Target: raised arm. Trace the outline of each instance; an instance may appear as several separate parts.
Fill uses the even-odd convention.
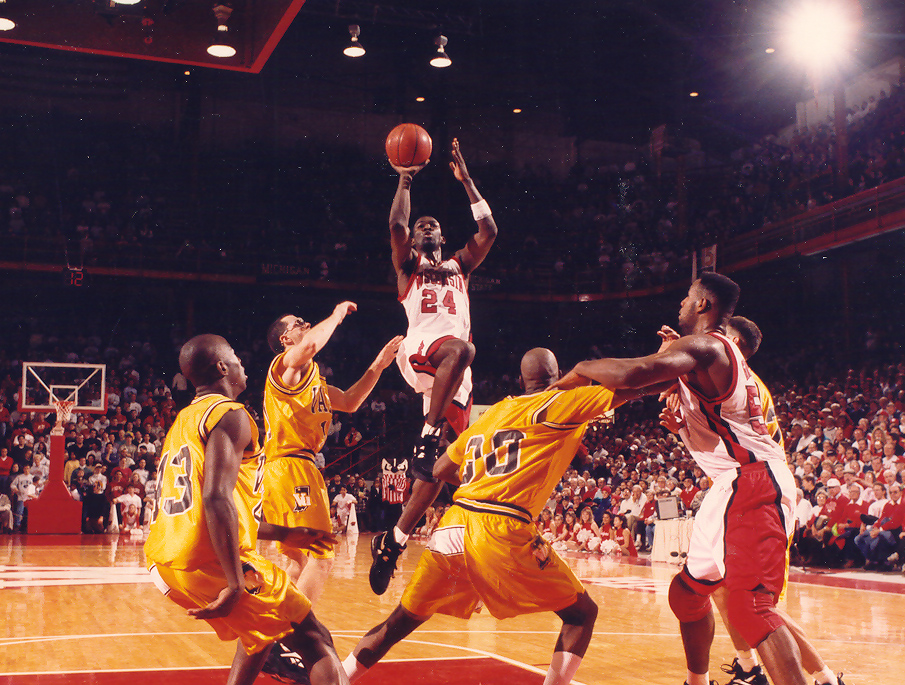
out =
[[[351,413],[356,411],[374,388],[383,371],[394,359],[404,336],[396,336],[385,345],[361,378],[348,389],[344,391],[333,386],[328,386],[328,394],[332,408],[336,411]]]
[[[428,162],[414,167],[400,167],[393,165],[393,169],[399,174],[397,190],[392,203],[389,218],[389,224],[393,266],[398,276],[402,273],[404,266],[412,257],[412,233],[409,227],[411,208],[410,189],[413,178]]]
[[[498,230],[487,203],[482,198],[469,174],[463,157],[461,153],[458,140],[454,138],[452,142],[452,153],[453,159],[450,163],[450,167],[456,178],[462,183],[471,204],[473,214],[478,227],[478,232],[470,238],[465,247],[456,253],[465,273],[469,274],[481,264],[486,257],[497,235]]]
[[[306,368],[315,355],[324,347],[338,326],[348,314],[357,310],[357,305],[352,302],[346,301],[337,305],[331,315],[310,329],[299,344],[290,346],[282,358],[282,367],[276,370],[282,375],[286,372],[296,375]],[[284,380],[291,382],[293,379],[284,378]]]
[[[245,584],[238,544],[238,515],[233,494],[236,486],[243,451],[251,440],[251,430],[247,416],[243,410],[237,409],[226,413],[212,431],[205,449],[204,483],[202,497],[205,516],[212,545],[227,581],[227,587],[222,590],[216,599],[203,608],[187,610],[189,615],[201,619],[219,618],[228,615],[241,597]]]

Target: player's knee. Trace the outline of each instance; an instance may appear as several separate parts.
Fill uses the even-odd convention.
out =
[[[311,666],[321,659],[335,654],[335,648],[330,634],[327,628],[315,617],[313,612],[309,612],[308,616],[299,623],[293,623],[293,632],[282,641],[289,646],[300,655],[305,666],[310,669]]]
[[[566,608],[556,612],[565,625],[578,626],[588,626],[592,627],[596,620],[598,613],[598,606],[590,597],[587,592],[583,592],[578,598],[575,603]]]
[[[454,340],[444,344],[444,346],[448,346],[446,351],[448,356],[453,362],[456,367],[465,367],[469,366],[475,357],[476,349],[472,342],[458,340]]]
[[[773,632],[784,624],[781,618],[775,609],[775,599],[772,594],[764,590],[729,590],[727,601],[727,610],[728,620],[750,646],[755,647]]]
[[[690,623],[698,621],[706,617],[712,610],[709,594],[700,594],[692,590],[682,579],[680,575],[676,575],[671,582],[668,595],[669,605],[673,613],[681,623]]]

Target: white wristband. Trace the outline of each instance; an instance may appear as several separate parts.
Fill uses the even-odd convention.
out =
[[[471,204],[471,208],[475,222],[490,217],[492,213],[486,200],[483,199],[478,202]]]

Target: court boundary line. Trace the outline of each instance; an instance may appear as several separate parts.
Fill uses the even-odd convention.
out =
[[[67,671],[41,671],[6,673],[0,673],[1,677],[56,675],[74,675],[102,673],[106,674],[121,673],[152,673],[170,671],[228,670],[232,667],[228,665],[218,666],[209,666],[161,667],[81,670]],[[479,660],[487,657],[481,656],[467,656],[423,658],[395,659],[383,659],[377,663],[402,663],[432,661],[446,661]]]
[[[48,635],[0,638],[0,649],[19,645],[79,639],[133,637],[177,636],[187,635],[216,637],[216,632],[211,631],[171,631],[138,633],[134,632],[122,633]],[[618,631],[595,631],[591,636],[661,638],[675,638],[679,636],[679,632],[640,632]],[[530,635],[558,635],[560,631],[550,630],[468,630],[469,633],[485,634]],[[820,642],[868,645],[871,646],[900,645],[899,641],[888,641],[884,642],[846,639],[830,637],[816,638],[811,639]],[[363,636],[369,629],[363,630],[334,630],[330,633],[335,637],[355,639]],[[462,634],[462,630],[419,629],[417,634],[457,635]],[[451,644],[424,642],[436,646],[444,646],[457,649],[473,649]],[[728,639],[728,633],[717,632],[714,637]],[[24,675],[21,673],[6,673],[0,672],[0,676],[15,675]],[[489,653],[478,652],[487,656],[496,656]],[[407,638],[402,641],[414,641]],[[130,671],[135,669],[124,669]]]

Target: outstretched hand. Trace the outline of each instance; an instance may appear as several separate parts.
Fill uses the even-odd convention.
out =
[[[337,305],[334,310],[334,314],[339,316],[339,322],[341,323],[346,316],[350,313],[357,311],[357,304],[350,301],[344,301]]]
[[[591,384],[591,379],[577,374],[574,370],[571,370],[556,382],[550,385],[548,389],[566,390],[586,386]]]
[[[679,396],[677,392],[673,391],[666,396],[666,404],[659,414],[659,419],[660,425],[673,433],[678,434],[681,429],[686,425],[682,415]]]
[[[681,337],[680,334],[668,325],[663,325],[657,334],[661,339],[661,344],[658,353],[667,349],[671,344],[673,342]]]
[[[206,620],[228,616],[241,598],[244,591],[244,587],[231,588],[227,587],[219,592],[217,598],[204,607],[187,610],[188,615],[195,619]]]
[[[461,182],[466,182],[470,180],[470,176],[467,169],[464,159],[461,153],[459,143],[457,138],[454,138],[452,142],[452,152],[453,160],[449,164],[450,168],[453,172],[456,179]]]
[[[394,359],[405,337],[399,334],[387,342],[375,359],[375,365],[381,371],[391,364]]]
[[[412,177],[424,168],[430,161],[429,159],[419,165],[407,167],[399,166],[391,164],[392,167],[400,176],[405,175]]]

